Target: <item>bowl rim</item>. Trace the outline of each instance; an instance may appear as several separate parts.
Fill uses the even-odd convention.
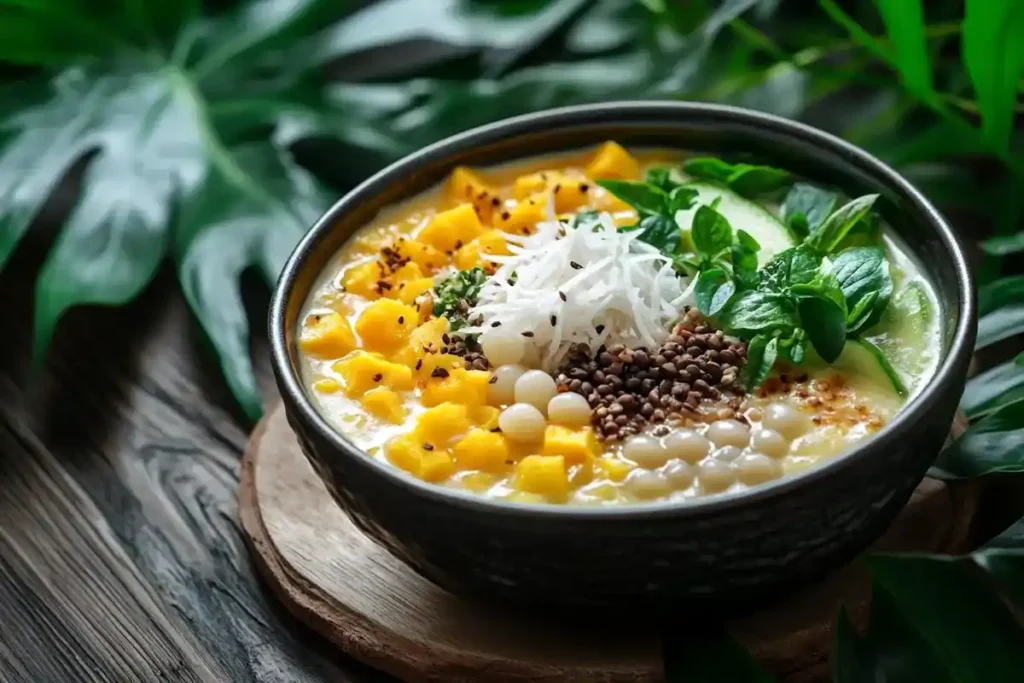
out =
[[[753,110],[726,105],[691,102],[627,100],[561,107],[504,119],[451,136],[395,161],[358,185],[333,204],[300,240],[285,264],[271,297],[268,322],[272,367],[286,412],[296,416],[334,449],[369,466],[379,476],[417,496],[473,511],[496,513],[524,518],[549,517],[560,520],[637,520],[684,516],[705,517],[738,507],[759,504],[831,476],[854,465],[873,450],[887,448],[940,403],[947,388],[957,382],[958,368],[969,360],[975,344],[976,291],[964,248],[943,216],[908,180],[876,157],[839,137],[803,123]],[[298,276],[340,216],[408,171],[463,150],[520,135],[552,128],[609,123],[630,119],[653,120],[670,114],[681,118],[714,116],[716,120],[777,131],[845,157],[852,165],[867,169],[888,187],[907,199],[911,208],[934,230],[950,257],[955,272],[959,311],[949,349],[926,385],[878,432],[831,460],[751,489],[696,498],[628,505],[592,506],[513,502],[447,488],[423,481],[363,451],[327,422],[304,391],[298,373],[293,371],[287,342],[286,313]]]

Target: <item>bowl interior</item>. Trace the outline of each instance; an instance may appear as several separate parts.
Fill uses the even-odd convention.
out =
[[[584,148],[612,139],[628,147],[658,147],[779,166],[814,181],[840,188],[850,196],[873,193],[882,195],[875,206],[917,259],[932,282],[941,304],[943,359],[928,384],[878,436],[888,433],[909,411],[925,409],[932,386],[955,376],[955,357],[969,352],[973,296],[968,272],[960,247],[939,213],[899,175],[863,151],[821,131],[775,117],[728,107],[674,103],[622,103],[565,109],[519,117],[464,133],[418,152],[378,173],[336,203],[305,237],[283,272],[271,311],[271,337],[275,347],[275,369],[283,393],[287,393],[327,431],[331,429],[318,417],[299,380],[296,333],[301,309],[318,276],[348,239],[383,209],[427,190],[444,181],[457,165],[484,167],[541,155]],[[858,448],[804,473],[737,495],[746,497],[836,466]]]

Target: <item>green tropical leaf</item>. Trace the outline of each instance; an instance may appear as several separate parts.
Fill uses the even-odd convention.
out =
[[[1014,360],[1003,363],[969,379],[961,400],[961,407],[969,418],[976,418],[1001,405],[1024,398],[1024,353]]]
[[[1011,276],[994,281],[980,288],[978,294],[979,318],[976,348],[981,349],[1018,334],[1024,332],[1024,276]]]
[[[983,581],[979,580],[962,560],[938,556],[894,555],[870,555],[865,559],[874,580],[874,591],[883,591],[906,621],[928,646],[936,664],[948,673],[948,678],[959,683],[985,683],[1015,680],[1024,667],[1024,631],[1007,608]]]
[[[932,469],[932,475],[947,478],[969,478],[994,473],[1013,473],[1024,472],[1024,400],[1017,400],[992,411],[967,429],[956,441],[941,452]]]
[[[863,641],[856,631],[845,610],[841,608],[836,618],[835,632],[835,639],[832,656],[833,666],[833,683],[877,683],[878,679],[875,662],[870,652],[866,649]]]
[[[1015,115],[1014,110],[1018,96],[1017,85],[1024,66],[1024,5],[1017,0],[966,0],[964,16],[962,42],[963,59],[977,95],[982,118],[982,136],[996,152],[1005,152],[1008,148]]]
[[[671,633],[666,635],[663,646],[666,683],[772,683],[775,679],[748,653],[744,647],[724,631],[712,628],[699,633]]]
[[[981,548],[971,554],[972,560],[991,575],[999,584],[1002,589],[1015,600],[1018,606],[1024,606],[1024,517],[987,543]]]
[[[895,50],[894,59],[897,68],[906,87],[918,97],[924,99],[931,98],[933,90],[931,66],[926,42],[925,31],[923,0],[874,0],[885,24],[888,36]]]

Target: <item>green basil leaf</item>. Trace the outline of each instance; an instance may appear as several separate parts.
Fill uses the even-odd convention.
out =
[[[760,245],[755,238],[745,231],[741,229],[736,231],[736,238],[738,245],[745,250],[755,254],[760,251]]]
[[[656,167],[648,170],[645,175],[645,182],[649,185],[656,187],[666,193],[670,193],[678,184],[671,179],[671,172],[669,168]]]
[[[794,364],[799,366],[803,362],[805,355],[807,342],[806,333],[803,329],[798,328],[793,331],[790,337],[780,340],[779,345],[780,354]]]
[[[1024,398],[1005,405],[989,413],[972,425],[952,444],[941,452],[932,469],[933,475],[947,478],[971,478],[993,473],[1024,473]]]
[[[596,184],[608,191],[618,198],[636,209],[640,216],[661,215],[666,212],[668,196],[663,190],[643,182],[606,179],[596,180]]]
[[[805,244],[821,253],[827,254],[833,251],[853,228],[859,222],[868,214],[877,198],[877,194],[861,196],[849,202],[829,215],[819,228],[811,233],[806,240]]]
[[[961,402],[961,407],[969,418],[975,418],[1005,404],[1024,398],[1024,353],[1014,360],[996,366],[968,380]]]
[[[671,190],[668,201],[668,216],[674,216],[677,211],[686,210],[692,207],[696,203],[699,193],[695,188],[679,186]]]
[[[841,286],[851,321],[857,324],[850,329],[867,329],[879,321],[892,294],[893,286],[884,249],[880,247],[852,247],[839,252],[832,261],[832,271]],[[859,305],[870,295],[871,299],[870,309]]]
[[[720,252],[729,248],[733,242],[733,234],[732,229],[726,218],[710,205],[703,205],[697,208],[693,220],[691,233],[694,246],[699,255],[706,258],[711,258]]]
[[[817,296],[805,296],[800,298],[797,303],[802,328],[804,329],[810,342],[819,356],[828,363],[835,362],[841,354],[846,342],[846,311],[832,298],[824,294]]]
[[[852,334],[868,328],[870,324],[869,322],[874,313],[875,304],[879,297],[878,291],[873,291],[862,297],[849,311],[847,317],[847,322],[848,332]]]
[[[715,268],[701,272],[694,290],[695,303],[700,311],[708,316],[716,316],[725,306],[736,291],[736,284],[731,281],[723,270]]]
[[[792,176],[789,172],[768,166],[737,164],[726,182],[730,188],[739,194],[748,197],[772,193],[792,183]]]
[[[874,580],[875,590],[884,591],[896,606],[899,612],[927,644],[940,667],[949,673],[949,678],[960,683],[985,683],[1017,680],[1024,669],[1024,631],[995,592],[975,575],[974,568],[966,560],[937,556],[875,554],[867,556],[865,561]],[[916,678],[915,681],[932,681],[927,678]]]
[[[786,297],[777,293],[754,290],[748,290],[735,297],[721,314],[727,328],[741,335],[749,335],[776,330],[788,330],[799,326],[799,318],[794,304]]]
[[[713,157],[700,157],[687,160],[682,166],[684,173],[695,178],[726,184],[734,171],[734,166],[720,159]]]
[[[815,251],[809,247],[803,245],[796,247],[792,247],[776,254],[760,271],[762,287],[771,291],[784,291],[793,285],[806,283],[812,281],[817,274],[821,261],[821,256]]]
[[[794,184],[787,194],[781,206],[780,212],[783,223],[789,227],[795,237],[802,241],[811,232],[817,230],[834,209],[838,198],[838,194],[811,184],[798,182]]]
[[[741,373],[741,379],[744,385],[748,390],[752,390],[761,384],[768,375],[775,363],[778,353],[778,338],[766,335],[757,335],[750,342],[748,346],[747,357]]]
[[[678,225],[673,218],[658,215],[644,217],[637,226],[641,229],[638,239],[659,249],[666,254],[674,254],[679,250],[681,233]]]
[[[786,171],[768,166],[744,164],[731,164],[720,159],[711,157],[702,157],[688,160],[683,165],[683,172],[695,178],[720,183],[728,186],[739,194],[749,197],[778,190],[792,182],[792,176]]]

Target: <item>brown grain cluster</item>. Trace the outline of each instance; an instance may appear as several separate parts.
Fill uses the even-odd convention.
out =
[[[468,340],[459,336],[444,334],[442,338],[443,345],[440,353],[454,355],[463,358],[467,369],[476,370],[487,370],[490,366],[489,361],[483,353],[476,337],[471,335]]]
[[[623,438],[642,431],[646,426],[696,414],[703,401],[736,403],[743,390],[738,380],[739,371],[746,357],[746,344],[728,341],[721,331],[714,330],[699,321],[694,310],[679,324],[665,343],[652,350],[643,347],[627,348],[620,344],[599,348],[594,355],[586,344],[573,345],[560,367],[556,379],[560,391],[573,391],[586,397],[593,410],[592,422],[599,435],[608,441]]]

